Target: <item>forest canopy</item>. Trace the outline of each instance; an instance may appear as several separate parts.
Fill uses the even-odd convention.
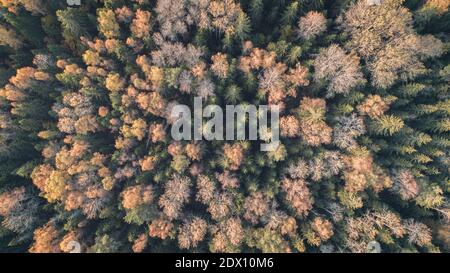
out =
[[[383,252],[450,252],[450,16],[448,0],[132,0],[94,0],[68,1],[46,0],[0,0],[0,252],[73,252],[75,242],[83,252],[368,252],[375,242]],[[259,151],[261,140],[175,140],[171,137],[172,109],[179,104],[193,106],[194,97],[201,97],[203,105],[266,105],[280,107],[280,145],[272,152]]]

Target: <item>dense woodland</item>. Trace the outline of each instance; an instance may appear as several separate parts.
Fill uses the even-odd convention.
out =
[[[80,243],[82,252],[368,252],[373,241],[379,242],[382,252],[450,252],[450,66],[449,41],[450,17],[448,0],[128,0],[81,0],[81,5],[70,5],[77,1],[38,0],[0,0],[0,252],[71,252],[74,241]],[[281,145],[273,152],[260,152],[260,141],[174,141],[171,137],[171,109],[178,104],[192,105],[195,96],[203,97],[203,104],[279,105]]]

